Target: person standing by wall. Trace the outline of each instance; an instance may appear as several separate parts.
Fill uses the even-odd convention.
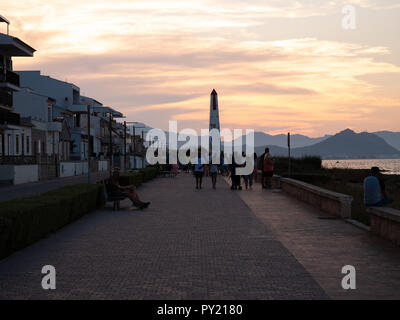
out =
[[[268,189],[272,188],[272,179],[274,171],[274,167],[273,162],[270,157],[269,148],[266,148],[263,157],[262,161],[263,165],[262,182],[262,188],[264,189]]]

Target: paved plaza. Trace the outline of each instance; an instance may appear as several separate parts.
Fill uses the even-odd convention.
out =
[[[198,191],[194,187],[194,180],[190,174],[181,174],[176,178],[159,178],[141,186],[138,190],[142,198],[152,202],[150,208],[140,211],[130,208],[126,200],[121,211],[112,211],[110,204],[102,210],[91,213],[47,238],[0,261],[0,298],[7,299],[289,299],[371,298],[375,292],[381,298],[399,297],[393,290],[400,282],[400,250],[389,243],[372,237],[364,231],[342,221],[318,219],[320,213],[280,193],[260,190],[259,185],[253,190],[231,191],[224,179],[219,179],[217,190],[212,190],[210,180],[206,179],[204,189]],[[340,289],[341,276],[339,266],[344,263],[361,263],[359,281],[369,279],[367,284],[359,283],[359,294]],[[53,265],[57,272],[57,290],[44,291],[41,286],[41,270],[43,265]],[[372,290],[374,283],[378,283],[377,291]],[[379,261],[381,265],[369,266]]]

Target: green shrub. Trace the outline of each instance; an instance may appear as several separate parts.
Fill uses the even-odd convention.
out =
[[[290,165],[291,163],[291,173],[310,173],[317,172],[322,170],[322,161],[320,157],[314,156],[308,156],[300,158],[291,158]],[[273,157],[272,159],[274,163],[274,170],[277,174],[282,175],[287,174],[289,170],[289,157]]]
[[[156,177],[158,173],[159,169],[156,167],[146,167],[135,172],[129,173],[120,174],[120,178],[119,183],[121,186],[134,185],[137,187],[142,183],[149,181]]]
[[[143,169],[140,169],[139,172],[143,174],[143,182],[146,182],[156,177],[159,171],[157,167],[147,167]]]
[[[122,186],[135,185],[137,188],[143,181],[144,183],[144,177],[143,173],[139,172],[136,172],[132,173],[120,174],[119,184]]]
[[[104,191],[102,185],[79,184],[79,185],[68,186],[39,195],[10,201],[2,202],[0,206],[0,259],[15,251],[23,248],[54,232],[64,226],[74,221],[87,213],[104,205]]]

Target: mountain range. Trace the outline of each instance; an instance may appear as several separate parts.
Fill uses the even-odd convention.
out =
[[[397,142],[395,138],[392,137],[398,133],[393,133],[385,132],[384,138],[374,133],[366,133],[368,132],[357,133],[349,129],[347,129],[335,135],[327,137],[321,141],[311,145],[291,149],[291,154],[295,157],[318,155],[325,159],[368,158],[400,158],[400,151],[393,146],[386,139],[391,138],[390,142]],[[288,152],[287,147],[265,145],[270,148],[271,154],[281,156],[287,156]],[[265,146],[259,146],[255,148],[257,154],[263,153]]]
[[[272,135],[262,132],[254,132],[254,147],[267,146],[276,146],[280,147],[287,148],[287,135],[283,134],[276,135]],[[312,138],[299,134],[291,135],[291,148],[299,148],[303,147],[310,146],[323,141],[333,136],[331,135],[326,135],[322,137]],[[400,132],[382,131],[372,132],[374,134],[382,138],[390,145],[396,149],[400,151]],[[245,139],[243,136],[243,142]]]
[[[355,159],[364,158],[400,158],[400,132],[380,131],[371,133],[365,132],[357,133],[349,128],[334,135],[326,135],[321,137],[313,138],[298,134],[291,135],[291,154],[295,157],[299,157],[309,155],[315,155],[320,156],[324,159],[346,159],[351,158]],[[279,156],[288,156],[287,139],[287,135],[282,134],[276,135],[272,135],[262,132],[254,132],[254,145],[256,154],[263,154],[265,147],[269,147],[271,154]],[[152,128],[144,124],[140,124],[135,133],[140,134],[141,130],[146,131]],[[241,140],[244,146],[246,142],[244,135]],[[182,146],[185,142],[179,142],[178,147]],[[168,141],[169,132],[165,131]],[[198,137],[198,142],[200,146],[200,137]],[[139,127],[146,127],[141,129]]]

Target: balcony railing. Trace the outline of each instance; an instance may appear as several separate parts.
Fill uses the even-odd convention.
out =
[[[20,85],[20,78],[18,74],[11,71],[7,70],[5,74],[4,73],[4,69],[0,68],[0,82],[4,82],[9,83],[15,86],[19,87]]]
[[[4,91],[0,91],[0,105],[10,107],[14,106],[13,105],[13,98],[12,94],[7,93],[9,92]]]
[[[9,124],[18,125],[20,124],[20,118],[19,114],[2,109],[0,109],[0,124],[5,124],[5,123]]]

